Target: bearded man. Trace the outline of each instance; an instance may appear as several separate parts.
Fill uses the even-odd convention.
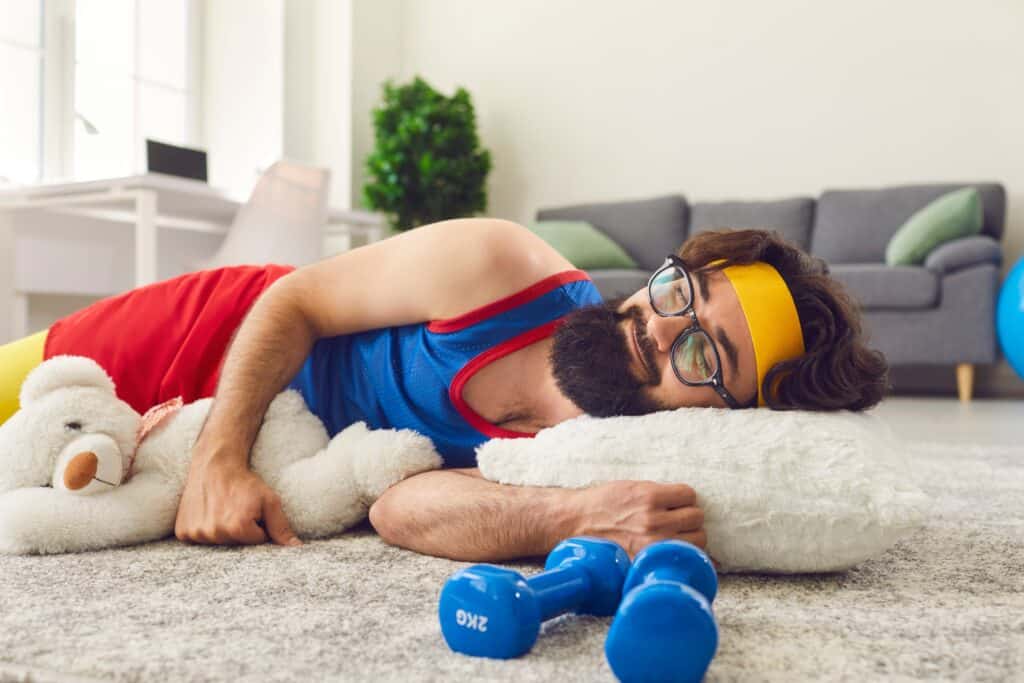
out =
[[[300,543],[285,519],[278,496],[248,467],[249,452],[270,401],[282,389],[296,388],[333,435],[360,419],[373,428],[411,428],[433,439],[446,468],[416,475],[391,487],[370,509],[370,522],[387,542],[429,554],[470,561],[491,561],[544,554],[568,535],[597,535],[620,542],[631,555],[651,542],[674,537],[704,546],[703,515],[689,485],[621,480],[582,490],[507,486],[483,480],[475,466],[474,448],[493,437],[524,437],[584,413],[596,416],[633,415],[686,406],[821,410],[868,409],[882,398],[888,369],[882,355],[865,347],[857,309],[823,264],[770,232],[754,230],[709,232],[690,239],[653,274],[647,287],[622,300],[603,302],[591,280],[530,231],[515,223],[494,219],[457,219],[429,225],[298,269],[280,266],[226,268],[181,276],[98,302],[32,337],[0,347],[0,423],[15,409],[22,379],[41,360],[64,353],[92,357],[112,375],[120,396],[140,412],[180,395],[186,402],[216,394],[213,409],[195,447],[174,530],[179,540],[209,544]]]

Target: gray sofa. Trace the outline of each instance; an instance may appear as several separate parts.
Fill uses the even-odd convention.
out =
[[[930,365],[956,366],[960,400],[970,400],[974,364],[991,364],[997,359],[994,316],[1002,252],[999,241],[1003,232],[1006,200],[1004,188],[995,182],[904,186],[877,189],[825,191],[819,198],[801,197],[771,201],[688,202],[681,194],[648,199],[541,209],[537,214],[537,220],[586,220],[618,242],[640,266],[640,270],[596,270],[589,273],[605,298],[632,293],[645,284],[650,273],[689,236],[707,230],[723,228],[772,228],[810,253],[827,260],[831,272],[861,304],[872,346],[884,352],[891,366]],[[945,193],[969,185],[978,188],[984,207],[984,222],[981,234],[940,245],[930,253],[922,267],[886,267],[883,256],[889,239],[910,215]]]

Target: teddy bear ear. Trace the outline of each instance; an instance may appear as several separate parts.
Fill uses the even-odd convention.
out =
[[[55,390],[70,387],[96,387],[115,395],[115,386],[113,381],[100,365],[91,359],[79,356],[56,356],[45,361],[31,372],[23,382],[20,392],[20,405],[25,406]]]

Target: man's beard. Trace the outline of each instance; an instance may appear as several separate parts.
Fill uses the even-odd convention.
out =
[[[585,413],[597,417],[606,417],[618,415],[641,415],[666,408],[644,393],[643,388],[657,384],[657,377],[645,382],[638,381],[630,371],[632,357],[629,351],[630,342],[618,324],[624,320],[633,319],[640,320],[640,308],[633,307],[622,313],[617,311],[622,299],[580,309],[569,314],[554,334],[554,341],[550,355],[553,375],[560,391]]]

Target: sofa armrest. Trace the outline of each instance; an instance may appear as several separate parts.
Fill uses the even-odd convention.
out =
[[[1002,260],[1002,251],[998,242],[989,236],[978,235],[954,240],[942,244],[930,252],[925,259],[924,266],[940,274],[950,273],[971,266],[984,263],[1001,264]]]

